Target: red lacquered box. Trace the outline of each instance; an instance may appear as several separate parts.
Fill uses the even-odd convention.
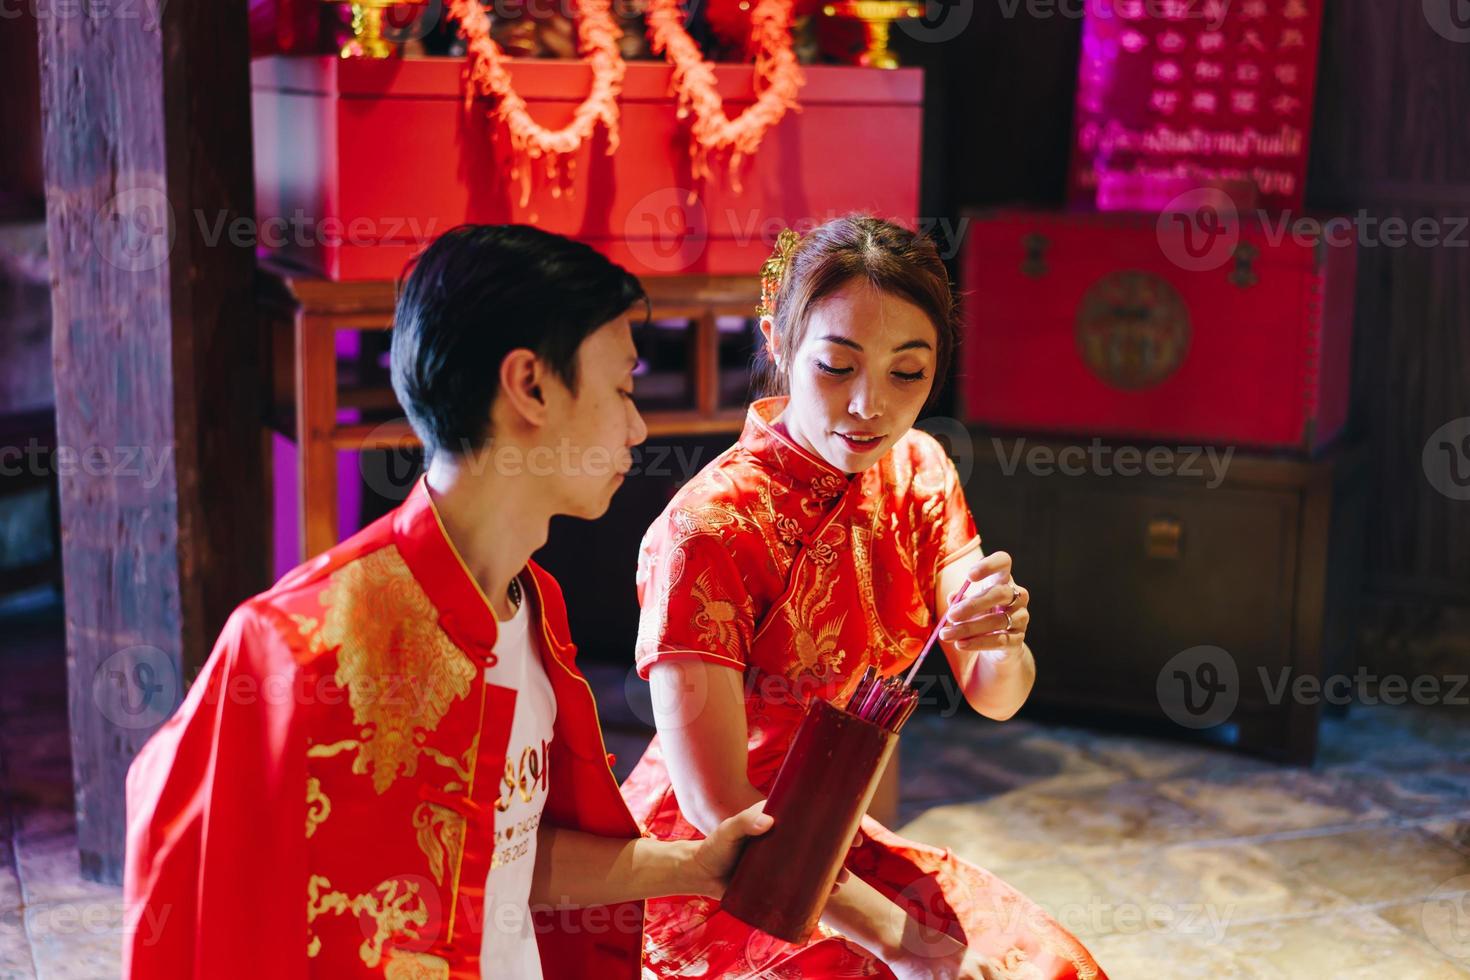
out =
[[[856,209],[912,224],[918,213],[923,76],[920,69],[885,71],[843,66],[806,66],[799,112],[788,113],[741,170],[738,192],[722,160],[692,203],[687,121],[678,120],[670,87],[671,69],[662,62],[629,62],[621,100],[620,148],[610,157],[602,131],[574,157],[573,193],[554,198],[543,181],[523,207],[518,184],[511,180],[507,140],[498,139],[481,103],[464,110],[462,58],[343,60],[334,56],[266,57],[252,63],[255,158],[262,249],[285,261],[335,280],[393,279],[423,242],[462,222],[524,222],[587,241],[639,275],[755,275],[783,226],[804,228]],[[580,60],[511,60],[514,83],[538,122],[554,128],[566,124],[591,85],[591,69]],[[719,65],[716,72],[728,115],[737,114],[753,101],[752,65]]]
[[[1261,219],[1232,222],[1217,235],[1192,235],[1169,215],[1133,213],[1043,213],[1008,210],[971,215],[962,258],[965,338],[959,385],[963,413],[969,421],[1008,430],[1160,439],[1318,452],[1332,442],[1347,422],[1356,236],[1341,225],[1318,237]]]

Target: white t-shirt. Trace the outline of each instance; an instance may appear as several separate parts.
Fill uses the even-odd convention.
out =
[[[555,696],[542,663],[539,630],[532,623],[529,595],[523,591],[524,598],[511,620],[499,623],[495,648],[496,664],[485,669],[486,682],[518,691],[504,770],[496,806],[494,856],[486,884],[486,903],[482,939],[482,977],[500,980],[542,980],[536,937],[528,906],[535,862],[537,831],[549,789],[548,759],[556,711]]]

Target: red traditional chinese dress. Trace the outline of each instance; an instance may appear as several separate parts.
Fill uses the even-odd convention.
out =
[[[362,977],[480,980],[486,882],[498,838],[497,801],[527,775],[506,762],[516,691],[486,682],[485,669],[495,663],[496,621],[485,598],[447,537],[422,479],[403,506],[236,609],[181,708],[145,745],[127,775],[128,828],[124,894],[130,928],[124,941],[123,976],[135,980],[339,980]],[[609,767],[590,687],[576,668],[560,589],[533,563],[524,577],[543,664],[558,706],[547,760],[530,778],[549,777],[544,822],[610,837],[640,836]],[[538,920],[537,939],[545,977],[639,978],[643,903],[550,913]]]
[[[800,448],[774,423],[785,399],[766,399],[752,405],[740,440],[680,491],[643,540],[637,580],[642,613],[635,657],[641,677],[657,662],[694,658],[744,671],[750,783],[767,793],[810,698],[844,699],[870,663],[891,677],[911,665],[937,620],[933,600],[940,571],[957,560],[978,557],[980,542],[953,466],[935,439],[914,429],[873,467],[852,478]],[[1001,880],[944,850],[902,839],[870,818],[864,818],[864,843],[849,858],[848,868],[919,919],[980,950],[1019,978],[1099,978],[1105,976],[1082,944],[1036,905]],[[891,976],[885,965],[853,943],[825,931],[802,948],[781,942],[720,913],[718,902],[697,896],[648,901],[644,974],[656,977],[810,977]],[[657,736],[622,788],[635,816],[659,839],[698,839],[702,834],[681,815]]]

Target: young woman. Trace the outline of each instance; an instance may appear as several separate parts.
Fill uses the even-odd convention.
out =
[[[761,323],[773,383],[784,395],[754,402],[739,441],[682,489],[644,537],[637,577],[642,614],[636,651],[639,673],[652,683],[658,735],[622,789],[632,811],[652,834],[662,839],[696,839],[766,794],[811,697],[843,700],[870,664],[889,677],[911,666],[938,617],[948,610],[951,623],[940,635],[942,648],[973,709],[998,721],[1012,716],[1028,695],[1036,668],[1026,644],[1028,591],[1013,581],[1005,553],[984,556],[954,468],[937,442],[912,426],[944,375],[957,345],[952,292],[933,243],[896,225],[865,216],[826,223],[800,239],[786,231],[766,268]],[[1082,945],[1042,910],[999,879],[943,850],[902,839],[869,817],[812,941],[799,949],[745,926],[703,896],[649,901],[644,966],[655,977],[814,977],[1097,978],[1105,976]],[[966,598],[950,601],[968,581]]]

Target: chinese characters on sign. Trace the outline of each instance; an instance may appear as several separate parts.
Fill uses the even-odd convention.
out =
[[[1099,189],[1118,179],[1175,186],[1194,178],[1254,183],[1261,207],[1271,211],[1301,208],[1323,0],[1088,0],[1079,77],[1070,195],[1074,204],[1109,206]]]

